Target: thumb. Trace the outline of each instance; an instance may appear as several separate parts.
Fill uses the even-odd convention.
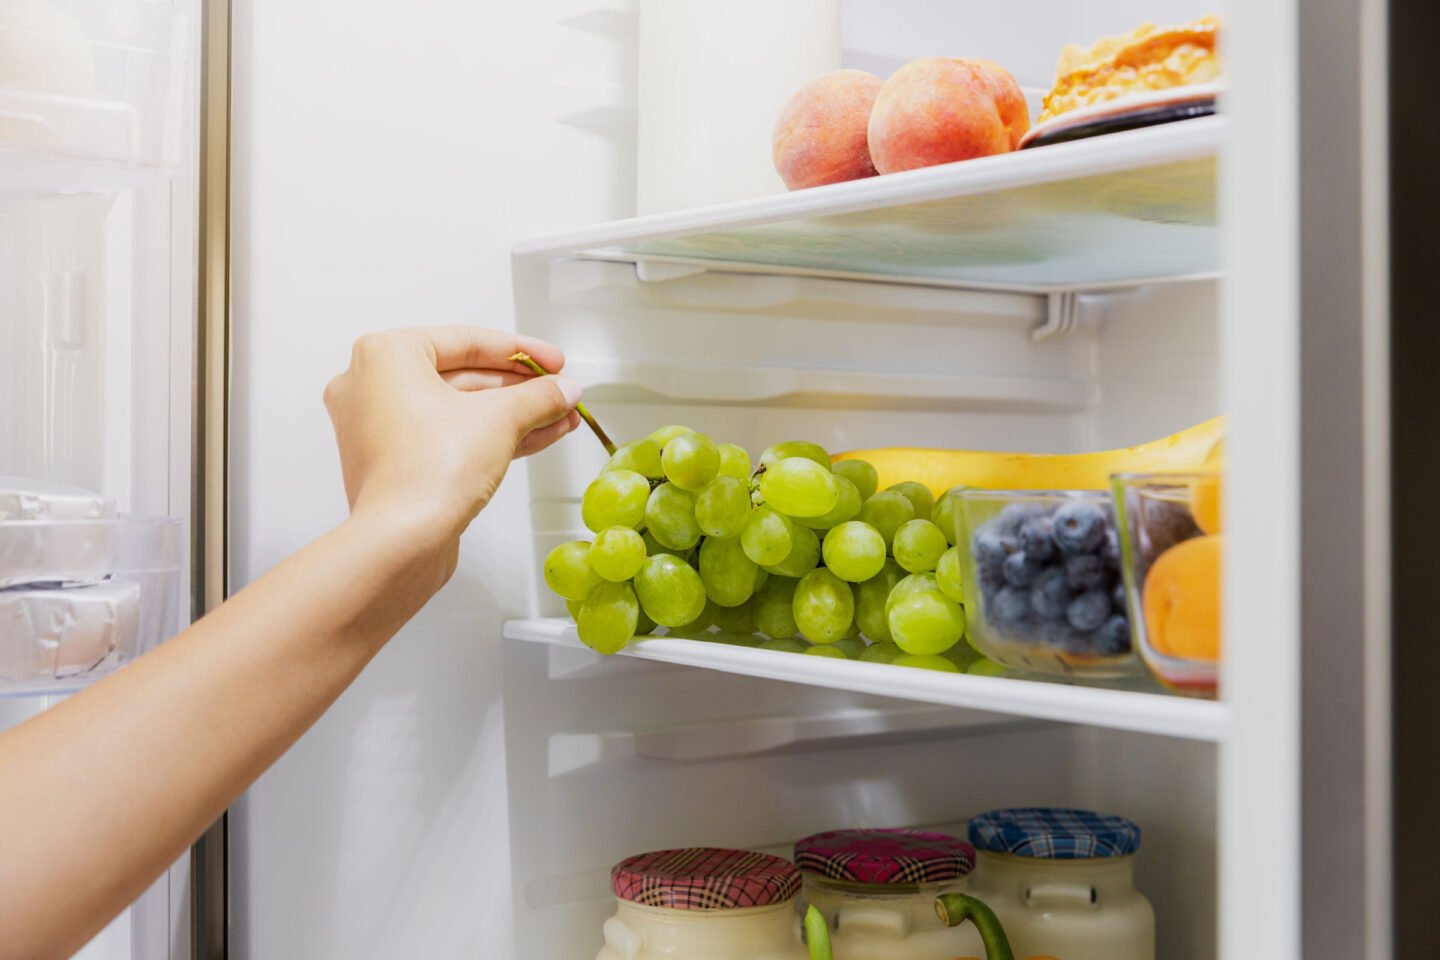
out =
[[[581,388],[577,382],[562,375],[535,377],[518,384],[502,388],[498,393],[518,442],[532,431],[558,421],[574,408],[581,398]]]

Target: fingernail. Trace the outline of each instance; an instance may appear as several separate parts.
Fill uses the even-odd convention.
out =
[[[574,408],[582,396],[581,386],[574,380],[563,375],[557,375],[553,378],[556,385],[560,390],[565,400],[567,409]]]

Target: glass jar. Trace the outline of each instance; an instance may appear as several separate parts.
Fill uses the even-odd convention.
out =
[[[799,872],[784,859],[756,852],[713,848],[691,848],[651,852],[626,859],[612,869],[612,888],[618,901],[616,914],[606,920],[603,929],[605,943],[596,960],[737,960],[807,960],[796,903],[801,884]]]
[[[1144,673],[1134,651],[1121,579],[1119,539],[1109,495],[1100,491],[1012,491],[966,490],[958,494],[967,633],[972,645],[988,658],[1017,670],[1054,675],[1096,678],[1126,678]]]
[[[832,944],[835,960],[951,960],[956,957],[983,955],[983,945],[974,925],[946,928],[935,912],[934,898],[941,893],[961,890],[976,858],[973,846],[944,834],[904,829],[831,831],[805,838],[795,845],[795,859],[804,879],[803,899],[820,910],[832,929]]]
[[[1155,960],[1155,918],[1150,902],[1133,886],[1133,865],[1140,838],[1139,827],[1127,819],[1081,810],[1045,808],[1011,808],[984,813],[970,821],[970,839],[977,849],[977,866],[969,880],[967,892],[990,906],[1002,922],[1016,956],[1050,955],[1069,960]]]

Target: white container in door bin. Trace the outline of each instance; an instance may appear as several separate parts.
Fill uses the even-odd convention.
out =
[[[802,880],[792,864],[780,858],[757,852],[711,848],[692,848],[651,852],[626,859],[612,869],[612,888],[618,901],[617,912],[603,924],[605,943],[596,960],[794,960],[806,960],[808,954],[801,938],[799,916],[795,908]]]
[[[174,633],[177,626],[183,527],[176,518],[123,515],[113,518],[0,521],[0,646],[0,697],[69,692],[128,663]]]
[[[187,38],[183,28],[185,0],[0,0],[0,192],[39,192],[119,189],[173,173],[177,161]]]
[[[936,913],[934,899],[942,893],[962,891],[976,858],[972,845],[940,833],[903,829],[882,830],[842,830],[816,834],[795,843],[795,861],[804,878],[803,901],[819,908],[832,930],[832,947],[836,960],[953,960],[957,957],[984,955],[983,944],[973,925],[946,927]]]
[[[773,167],[771,134],[780,109],[797,88],[819,74],[839,68],[841,53],[841,0],[639,0],[637,211],[643,215],[784,192],[785,186]]]
[[[1049,955],[1068,960],[1155,960],[1155,917],[1149,901],[1134,887],[1133,862],[1140,840],[1139,826],[1124,818],[1082,810],[1058,808],[1012,808],[991,811],[971,819],[969,836],[977,851],[977,865],[966,892],[990,905],[1004,926],[1016,956]]]

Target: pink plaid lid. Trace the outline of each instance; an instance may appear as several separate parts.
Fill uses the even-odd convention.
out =
[[[824,832],[799,840],[795,846],[795,862],[800,870],[837,880],[870,884],[910,884],[953,880],[966,876],[975,866],[975,850],[970,844],[944,834],[907,829],[857,829]]]
[[[613,892],[620,899],[643,905],[686,910],[719,910],[763,906],[788,901],[798,894],[802,880],[793,865],[778,857],[756,852],[715,848],[688,848],[650,852],[630,857],[615,866],[611,874]]]

